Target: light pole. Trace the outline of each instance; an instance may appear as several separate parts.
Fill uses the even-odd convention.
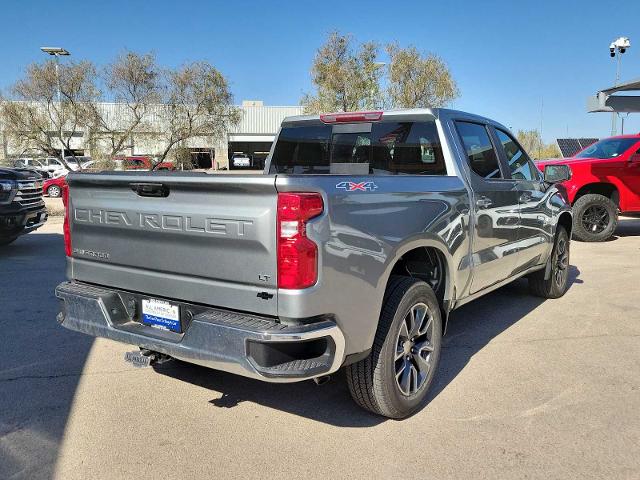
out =
[[[617,57],[616,72],[616,77],[614,86],[617,86],[619,81],[620,75],[620,71],[621,57],[626,51],[630,46],[630,42],[629,38],[625,37],[620,37],[611,43],[609,48],[611,57]],[[612,122],[611,135],[615,136],[617,132],[617,112],[612,112]]]
[[[58,108],[62,110],[61,88],[61,84],[59,68],[59,56],[69,56],[70,54],[66,49],[58,47],[41,47],[41,51],[49,55],[54,56],[55,60],[55,69],[56,73],[57,85]],[[63,165],[65,165],[64,154],[64,145],[61,145],[61,151],[60,155]]]

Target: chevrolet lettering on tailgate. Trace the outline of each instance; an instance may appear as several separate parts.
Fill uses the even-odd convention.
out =
[[[166,215],[151,213],[136,212],[136,213],[112,210],[74,208],[74,222],[83,223],[111,225],[161,231],[178,231],[198,233],[204,233],[242,237],[250,233],[253,222],[248,220],[226,219],[196,216]]]

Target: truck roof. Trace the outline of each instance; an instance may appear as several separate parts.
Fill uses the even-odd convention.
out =
[[[451,117],[460,118],[485,122],[505,127],[497,122],[486,117],[462,111],[444,108],[411,108],[407,109],[399,109],[379,110],[375,111],[382,114],[382,118],[396,117],[401,118],[407,118],[419,116],[429,116],[435,118]],[[321,114],[311,114],[309,115],[299,115],[286,117],[282,122],[283,126],[288,123],[315,122],[321,120]],[[355,114],[364,112],[336,112],[337,115],[347,113]],[[329,113],[326,115],[332,115],[335,113]]]

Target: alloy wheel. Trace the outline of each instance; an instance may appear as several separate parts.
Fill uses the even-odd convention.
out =
[[[425,303],[417,303],[411,307],[405,316],[400,326],[396,340],[395,359],[395,376],[397,385],[403,395],[410,396],[418,392],[429,377],[431,370],[431,359],[434,348],[433,343],[433,330],[434,326],[433,317]]]
[[[568,241],[564,238],[559,238],[556,248],[555,262],[555,266],[553,274],[555,283],[558,287],[562,288],[565,283],[568,274],[569,260],[569,246]]]
[[[591,233],[601,233],[606,229],[610,222],[609,213],[605,207],[600,205],[591,205],[584,210],[581,221],[585,230]]]

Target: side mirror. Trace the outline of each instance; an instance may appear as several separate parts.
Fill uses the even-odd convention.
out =
[[[551,184],[564,182],[570,180],[572,176],[571,168],[567,165],[546,165],[544,172],[544,181]]]

